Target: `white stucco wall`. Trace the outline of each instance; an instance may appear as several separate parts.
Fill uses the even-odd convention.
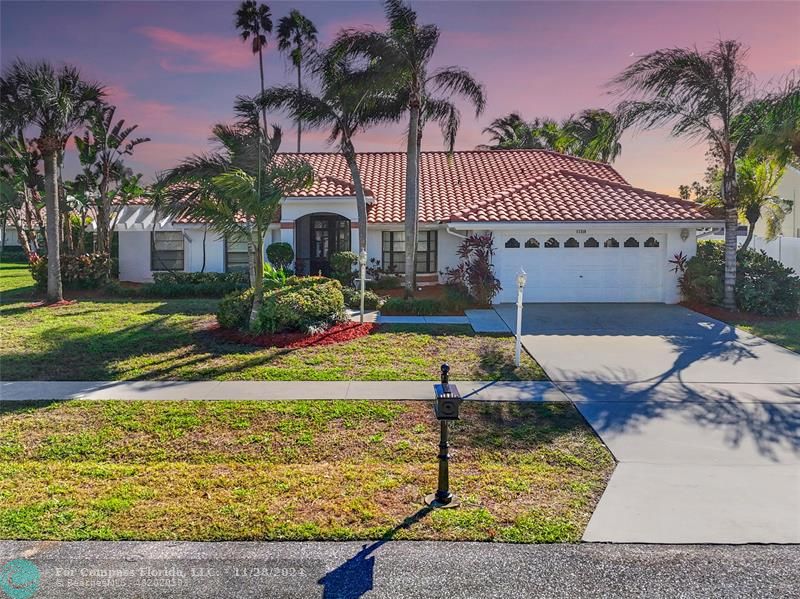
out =
[[[138,231],[119,231],[119,281],[136,282],[149,282],[153,280],[150,268],[151,253],[150,242],[150,231],[146,230]]]
[[[203,268],[203,228],[184,229],[184,269],[188,272],[200,272]],[[205,260],[205,272],[224,272],[225,268],[224,259],[224,239],[211,231],[206,235],[205,246],[206,253]]]
[[[685,241],[681,239],[681,229],[670,229],[666,231],[666,255],[665,257],[667,261],[673,259],[675,255],[681,252],[688,258],[693,257],[696,253],[696,229],[688,229],[689,235]],[[673,265],[668,263],[665,265],[664,278],[664,302],[668,304],[673,304],[681,301],[680,292],[678,286],[678,280],[681,273],[672,272]]]

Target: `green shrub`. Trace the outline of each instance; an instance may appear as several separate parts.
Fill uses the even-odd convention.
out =
[[[349,287],[342,287],[345,303],[349,308],[358,310],[360,307],[360,290]],[[373,291],[367,290],[364,297],[365,303],[365,309],[373,310],[380,309],[384,302],[384,298],[380,296]]]
[[[253,295],[253,290],[251,288],[243,291],[231,293],[225,296],[219,303],[217,313],[217,319],[220,326],[226,328],[246,329],[252,305]]]
[[[388,314],[411,315],[422,316],[440,314],[446,311],[444,302],[438,300],[432,299],[396,298],[389,298],[383,303],[382,312]]]
[[[265,288],[272,289],[285,286],[287,281],[290,276],[285,269],[280,268],[276,268],[269,263],[263,263],[263,283]]]
[[[779,262],[767,256],[763,251],[759,252],[748,249],[737,253],[737,277],[735,289],[736,303],[739,310],[770,316],[793,315],[800,311],[800,279],[795,275],[793,270],[784,266]],[[711,241],[702,241],[698,243],[697,254],[687,262],[685,271],[678,280],[682,295],[687,301],[710,305],[722,305],[724,290],[723,286],[724,272],[724,246],[721,242]]]
[[[267,257],[271,264],[277,269],[284,270],[293,262],[295,255],[292,247],[289,243],[283,242],[277,242],[269,245],[266,250]]]
[[[68,289],[91,289],[99,287],[109,280],[112,266],[110,258],[106,254],[92,253],[94,254],[70,255],[61,255],[62,286]],[[47,289],[47,256],[38,256],[33,258],[30,264],[31,273],[38,289]]]
[[[254,331],[271,333],[289,331],[303,331],[337,322],[344,318],[344,299],[341,285],[338,281],[322,277],[290,277],[284,287],[265,290],[263,303]],[[249,315],[252,305],[252,289],[246,291],[226,296],[220,303],[217,314],[218,321],[221,327],[247,329]]]
[[[358,255],[351,251],[341,251],[331,255],[329,259],[333,276],[345,286],[352,284],[358,274],[353,268],[358,262]]]
[[[247,273],[235,272],[224,273],[204,272],[157,272],[153,274],[154,283],[140,288],[139,293],[144,296],[153,297],[206,297],[219,298],[236,291],[240,291],[249,285],[249,277]]]
[[[367,282],[367,287],[371,289],[377,290],[396,289],[402,287],[402,279],[396,275],[384,275],[379,278]]]
[[[265,294],[264,302],[258,316],[257,332],[304,331],[315,327],[324,326],[342,320],[344,316],[344,299],[341,285],[337,280],[328,279],[323,282],[298,283],[270,291]]]

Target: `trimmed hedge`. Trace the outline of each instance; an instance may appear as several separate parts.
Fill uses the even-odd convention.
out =
[[[154,283],[140,288],[141,295],[156,297],[201,297],[220,298],[235,291],[239,291],[246,288],[249,283],[249,277],[247,273],[236,272],[224,273],[206,272],[202,273],[196,272],[158,272],[153,275]]]
[[[308,331],[329,326],[344,319],[344,298],[341,285],[338,281],[322,277],[289,277],[286,286],[265,291],[262,307],[252,331],[258,333],[273,333],[291,331]],[[217,314],[219,324],[224,327],[246,329],[253,298],[252,289],[229,295],[220,302]]]
[[[344,297],[346,306],[352,309],[360,310],[360,290],[349,287],[343,287],[342,290]],[[376,294],[374,291],[366,290],[365,293],[365,309],[373,310],[380,309],[384,302],[384,298]]]
[[[284,270],[294,261],[295,255],[292,246],[286,242],[276,242],[267,246],[266,253],[269,261],[277,270]]]
[[[434,299],[394,298],[390,298],[383,304],[382,311],[388,314],[411,315],[423,316],[440,314],[447,311],[445,302]]]
[[[739,310],[767,316],[795,315],[800,311],[800,280],[791,268],[786,267],[763,252],[748,249],[737,253],[737,278],[735,288],[736,303]],[[724,291],[723,283],[724,273],[724,244],[716,241],[702,241],[698,243],[697,254],[687,262],[686,269],[678,281],[684,298],[689,301],[707,305],[722,306]]]
[[[107,254],[92,253],[80,255],[61,255],[62,286],[67,289],[92,289],[100,287],[110,279],[112,265],[111,260]],[[47,268],[48,262],[46,256],[37,256],[30,263],[30,269],[37,288],[43,290],[47,288]]]

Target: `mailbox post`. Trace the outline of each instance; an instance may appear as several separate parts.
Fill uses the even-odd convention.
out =
[[[456,496],[449,491],[449,420],[459,420],[459,410],[462,399],[456,386],[449,384],[449,366],[445,363],[441,368],[441,383],[434,386],[435,393],[434,412],[440,423],[440,438],[438,460],[438,477],[437,492],[425,496],[425,503],[434,508],[452,508],[460,506],[460,502]]]

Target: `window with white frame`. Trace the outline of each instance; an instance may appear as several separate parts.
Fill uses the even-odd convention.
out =
[[[405,273],[405,237],[403,231],[382,231],[382,268],[399,273]],[[437,271],[438,249],[438,236],[436,230],[424,230],[418,232],[416,260],[416,273],[432,273]]]
[[[184,270],[184,239],[182,231],[153,231],[151,234],[151,271],[162,271],[169,270],[180,271]]]
[[[249,262],[248,245],[247,241],[225,237],[225,272],[249,272]]]

